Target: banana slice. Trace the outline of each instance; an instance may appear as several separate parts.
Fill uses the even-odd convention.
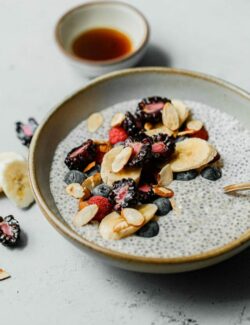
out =
[[[15,160],[6,164],[2,172],[2,184],[3,190],[6,196],[14,203],[21,208],[25,208],[29,206],[34,200],[32,192],[30,186],[28,175],[28,166],[26,161],[19,160]]]
[[[17,153],[13,152],[4,152],[0,153],[0,192],[2,192],[3,191],[2,186],[2,179],[3,171],[6,165],[12,161],[17,160],[19,160],[24,161],[24,157]]]
[[[187,107],[182,101],[177,100],[173,100],[171,101],[177,112],[178,113],[180,125],[182,125],[188,117],[189,115],[189,111]]]
[[[103,160],[101,166],[101,177],[104,183],[105,183],[110,186],[116,181],[125,178],[131,178],[137,182],[139,181],[141,172],[141,168],[124,168],[120,171],[116,173],[115,174],[112,170],[112,166],[113,162],[118,154],[122,151],[123,147],[121,146],[117,146],[112,149],[104,155]]]
[[[171,167],[173,172],[179,172],[186,171],[199,168],[207,164],[214,159],[217,154],[216,149],[210,144],[206,141],[199,138],[192,138],[183,141],[176,144],[175,153],[173,158],[170,162]]]

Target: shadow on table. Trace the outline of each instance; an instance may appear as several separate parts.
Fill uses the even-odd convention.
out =
[[[171,59],[167,53],[156,45],[151,44],[149,45],[144,57],[142,59],[138,64],[137,66],[141,67],[144,66],[166,66],[170,67],[171,65]]]

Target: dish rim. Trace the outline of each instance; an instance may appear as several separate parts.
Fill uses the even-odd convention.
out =
[[[148,43],[150,35],[150,27],[148,22],[146,18],[142,13],[142,12],[133,6],[124,2],[120,1],[111,1],[113,0],[101,1],[97,0],[95,1],[90,1],[80,5],[74,7],[64,13],[59,19],[56,23],[54,30],[54,35],[55,41],[58,47],[62,52],[67,57],[79,63],[90,65],[94,67],[106,67],[122,63],[134,57],[146,47]],[[117,58],[106,60],[94,60],[81,58],[73,53],[72,53],[65,49],[61,40],[60,33],[61,26],[68,15],[82,8],[101,4],[111,4],[120,5],[128,8],[135,12],[142,20],[144,24],[144,34],[137,49],[132,49],[132,51],[127,54]]]
[[[49,111],[35,133],[29,151],[29,176],[32,188],[36,201],[47,220],[62,234],[79,245],[79,244],[98,253],[102,254],[114,259],[132,262],[152,264],[183,264],[207,260],[221,256],[240,247],[248,241],[250,240],[250,229],[234,240],[226,244],[203,253],[192,255],[167,258],[141,256],[119,252],[99,245],[84,238],[75,232],[69,225],[65,225],[48,207],[45,200],[42,195],[37,181],[34,161],[34,157],[38,140],[42,133],[43,129],[53,116],[60,108],[63,104],[87,89],[95,87],[96,85],[115,78],[140,73],[165,73],[186,76],[207,81],[221,86],[236,93],[237,94],[250,101],[250,93],[242,89],[241,88],[219,78],[202,73],[182,69],[159,67],[141,67],[137,68],[133,68],[112,72],[96,78],[78,91],[72,94]]]

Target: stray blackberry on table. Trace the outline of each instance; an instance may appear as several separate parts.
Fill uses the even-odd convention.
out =
[[[0,217],[0,241],[3,245],[8,246],[15,246],[17,243],[19,239],[20,235],[20,229],[19,222],[11,215],[9,215],[4,218]]]

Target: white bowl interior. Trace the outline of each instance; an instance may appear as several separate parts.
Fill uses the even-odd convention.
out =
[[[61,24],[59,26],[59,38],[65,50],[72,52],[71,48],[72,42],[79,34],[90,29],[103,27],[116,29],[128,35],[132,42],[133,50],[136,51],[140,46],[146,36],[147,29],[146,22],[140,14],[130,6],[121,3],[107,2],[99,3],[91,3],[75,9],[70,12],[61,20]]]

